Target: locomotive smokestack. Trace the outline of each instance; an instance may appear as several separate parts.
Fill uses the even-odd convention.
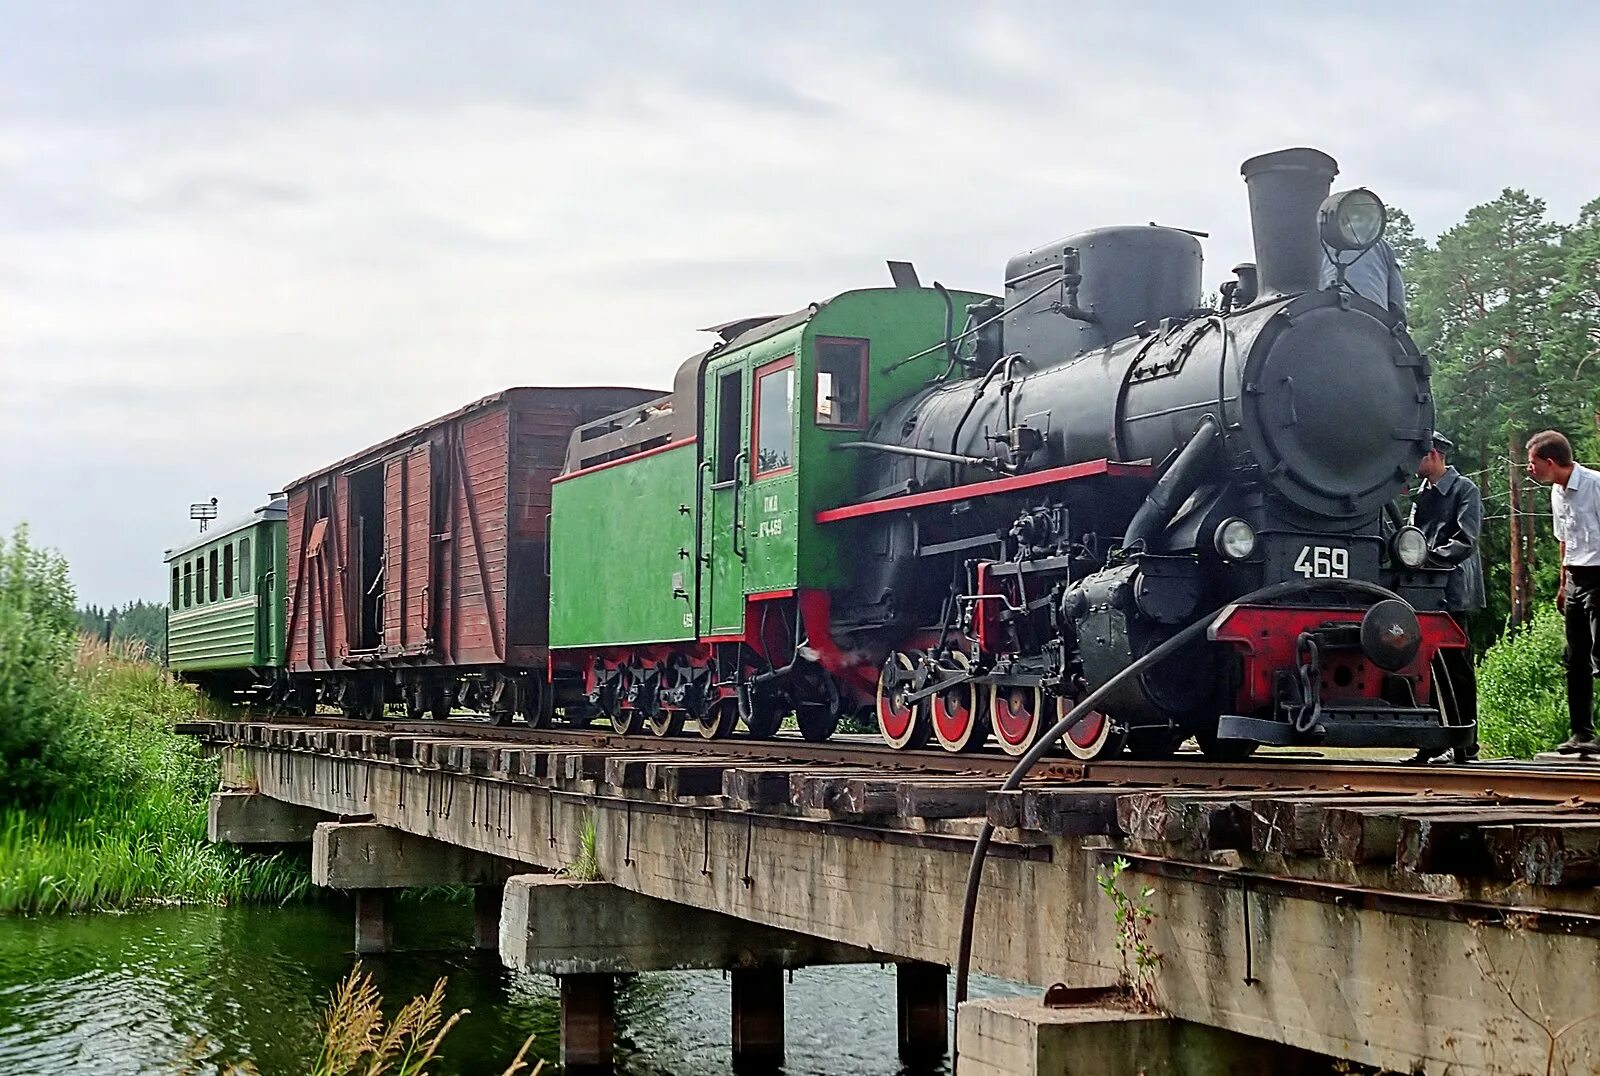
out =
[[[1337,162],[1326,154],[1311,148],[1293,148],[1255,156],[1244,162],[1240,169],[1248,187],[1260,295],[1292,294],[1316,289],[1323,255],[1318,234],[1317,213],[1338,172]]]

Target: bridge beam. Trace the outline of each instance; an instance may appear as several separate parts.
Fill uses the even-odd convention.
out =
[[[303,843],[312,840],[316,826],[329,818],[324,812],[248,791],[226,790],[213,793],[208,801],[207,834],[209,842],[242,845]]]

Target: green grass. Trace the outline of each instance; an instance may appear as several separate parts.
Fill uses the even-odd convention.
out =
[[[303,864],[281,856],[254,856],[206,842],[206,801],[217,780],[217,763],[202,756],[194,740],[173,734],[172,722],[193,716],[200,702],[191,688],[174,682],[136,647],[111,647],[85,640],[69,673],[68,691],[73,697],[72,737],[79,742],[73,754],[82,768],[41,801],[0,807],[0,913],[46,913],[128,908],[153,903],[211,903],[288,900],[305,893],[310,881]]]

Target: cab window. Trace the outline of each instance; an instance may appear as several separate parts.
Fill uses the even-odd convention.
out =
[[[791,355],[757,370],[755,390],[755,419],[753,435],[755,451],[752,463],[752,476],[759,477],[787,471],[792,467],[792,449],[795,409],[793,356]]]
[[[716,433],[714,481],[718,483],[729,482],[735,478],[742,434],[742,404],[741,371],[735,369],[722,374],[717,381],[718,413],[718,424]]]
[[[866,423],[866,381],[868,357],[868,344],[866,340],[823,338],[816,342],[815,422],[818,426],[855,429],[865,428]]]

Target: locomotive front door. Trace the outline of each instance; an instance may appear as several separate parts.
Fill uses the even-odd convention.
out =
[[[715,375],[708,394],[700,480],[703,493],[700,578],[700,636],[730,635],[742,632],[744,621],[744,572],[745,538],[741,524],[748,492],[748,448],[745,438],[745,374],[737,365]]]

